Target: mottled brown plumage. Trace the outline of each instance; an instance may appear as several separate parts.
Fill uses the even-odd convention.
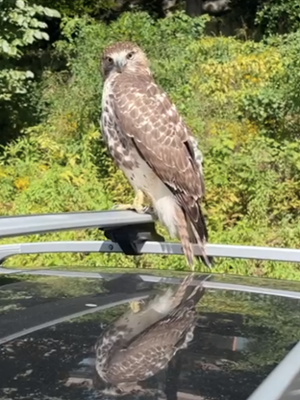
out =
[[[189,265],[193,267],[194,252],[191,243],[198,243],[202,253],[201,257],[207,266],[211,266],[212,259],[206,255],[205,247],[208,237],[206,225],[200,204],[205,192],[205,187],[202,169],[202,156],[197,147],[197,142],[168,96],[154,80],[149,67],[149,62],[143,51],[135,44],[128,42],[120,42],[108,47],[104,52],[102,60],[102,70],[105,81],[102,102],[102,128],[109,150],[117,165],[122,169],[137,193],[141,191],[150,199],[157,213],[159,219],[167,228],[173,237],[177,236],[181,241]]]
[[[135,314],[130,310],[116,320],[101,334],[95,346],[96,356],[96,372],[106,384],[125,392],[129,392],[137,387],[138,382],[145,380],[165,368],[174,355],[181,349],[185,348],[192,339],[197,317],[195,307],[205,293],[203,285],[193,286],[189,285],[193,279],[193,274],[189,274],[182,282],[176,291],[170,288],[164,293],[159,295],[145,303],[142,309]]]

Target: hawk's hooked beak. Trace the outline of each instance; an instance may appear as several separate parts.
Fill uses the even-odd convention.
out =
[[[116,69],[118,73],[122,73],[126,65],[126,60],[122,57],[118,58],[117,58],[115,63]]]

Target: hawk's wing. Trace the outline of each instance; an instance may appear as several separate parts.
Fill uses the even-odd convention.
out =
[[[177,315],[168,316],[151,327],[143,334],[133,339],[131,343],[124,349],[117,351],[110,361],[107,371],[107,375],[111,382],[136,382],[144,380],[153,375],[165,367],[184,340],[185,336],[192,326],[194,318],[194,311],[183,309],[179,312],[177,309]]]
[[[188,298],[185,302],[174,310],[167,316],[148,328],[141,334],[136,336],[129,342],[125,348],[117,350],[110,360],[108,364],[106,373],[109,378],[110,382],[116,383],[123,382],[136,382],[144,380],[152,376],[165,367],[172,358],[178,349],[182,348],[185,343],[187,334],[191,332],[194,328],[196,316],[194,306],[204,294],[204,288],[201,286],[195,288],[192,296]]]
[[[205,188],[203,173],[199,168],[194,151],[194,142],[190,136],[190,131],[179,114],[175,106],[170,100],[165,92],[149,77],[145,76],[128,77],[124,75],[114,83],[114,103],[115,111],[123,133],[130,137],[141,156],[154,171],[159,178],[167,185],[192,221],[197,226],[200,221],[205,225],[201,211],[197,202],[203,197]],[[205,227],[203,236],[207,237],[207,232]]]

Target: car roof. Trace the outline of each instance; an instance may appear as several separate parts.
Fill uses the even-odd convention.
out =
[[[5,217],[0,217],[0,238],[44,233],[65,230],[96,228],[102,230],[108,241],[71,241],[0,244],[0,385],[0,399],[77,399],[108,398],[99,389],[99,380],[95,374],[94,361],[94,344],[98,336],[113,320],[127,309],[129,301],[143,299],[178,283],[185,274],[171,271],[130,271],[115,270],[109,275],[108,270],[92,272],[11,269],[1,268],[3,261],[15,255],[38,253],[87,252],[124,253],[128,255],[138,255],[150,253],[168,255],[174,254],[183,255],[181,243],[167,243],[155,230],[153,217],[128,211],[103,211]],[[162,398],[148,392],[156,386],[165,385],[166,399],[189,400],[227,399],[232,400],[289,400],[300,393],[300,377],[299,308],[300,290],[298,282],[249,277],[239,277],[213,274],[203,284],[207,291],[197,307],[197,320],[193,343],[170,362],[164,377],[159,374],[154,379],[145,381],[145,391],[138,399]],[[300,249],[294,249],[216,244],[207,244],[207,253],[214,257],[240,258],[300,263]],[[201,250],[194,244],[195,255],[201,255]]]
[[[128,301],[142,299],[173,286],[187,274],[167,271],[142,271],[128,272],[120,270],[116,273],[99,272],[96,278],[84,273],[73,272],[68,276],[48,276],[27,274],[7,276],[1,280],[0,293],[0,369],[0,399],[39,398],[56,399],[61,398],[86,399],[99,393],[93,367],[95,342],[101,331],[128,307]],[[168,379],[176,383],[179,399],[211,399],[246,400],[282,360],[297,343],[300,321],[298,314],[300,303],[300,283],[294,282],[220,275],[214,274],[204,284],[207,292],[197,307],[198,317],[193,343],[180,355],[180,377],[176,377],[176,362]],[[202,280],[205,275],[196,275],[195,280]],[[152,380],[146,383],[151,388],[156,383]]]

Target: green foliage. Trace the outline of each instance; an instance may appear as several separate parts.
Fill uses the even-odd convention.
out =
[[[49,36],[45,31],[47,24],[39,19],[41,16],[54,17],[59,17],[59,13],[52,9],[45,7],[34,5],[29,5],[26,0],[0,0],[0,53],[1,57],[0,80],[0,101],[5,101],[10,100],[14,94],[24,94],[27,90],[28,80],[32,79],[34,75],[32,71],[15,68],[13,61],[20,60],[23,55],[24,48],[39,40],[48,40]]]
[[[117,0],[100,0],[96,1],[92,0],[57,0],[52,1],[46,0],[38,0],[38,4],[39,4],[45,7],[50,6],[56,10],[58,10],[62,15],[70,17],[75,17],[81,15],[89,15],[94,16],[100,14],[105,11],[117,8],[118,2]]]
[[[267,34],[282,33],[291,32],[296,30],[300,28],[300,9],[298,0],[275,0],[271,1],[267,1],[263,2],[261,7],[256,16],[256,23],[260,25]]]
[[[285,99],[289,107],[290,112],[295,119],[297,112],[299,115],[300,103],[300,60],[299,56],[300,48],[300,28],[298,31],[292,34],[283,36],[281,39],[282,44],[281,47],[281,54],[283,55],[285,75],[279,76],[276,82],[278,87],[283,84],[283,91]],[[290,56],[286,57],[287,53]]]
[[[299,73],[299,32],[283,37],[273,37],[259,44],[252,41],[241,42],[233,38],[212,38],[203,35],[207,17],[191,19],[179,12],[166,19],[154,20],[147,13],[123,13],[120,18],[109,25],[96,22],[89,18],[64,18],[62,23],[64,39],[55,44],[55,53],[66,58],[68,69],[58,72],[45,71],[42,88],[41,111],[42,123],[26,130],[26,135],[4,148],[0,164],[0,212],[6,215],[28,213],[107,209],[115,203],[131,201],[132,190],[121,172],[115,168],[102,141],[98,122],[101,110],[101,97],[102,79],[99,66],[101,52],[108,44],[118,40],[132,40],[140,44],[150,57],[155,77],[171,97],[198,138],[204,154],[204,163],[207,191],[204,208],[209,220],[210,242],[298,248],[300,244],[300,155],[300,146],[297,137],[299,129]],[[40,266],[59,266],[64,265],[98,267],[131,267],[181,270],[186,268],[185,258],[147,255],[135,258],[122,255],[76,254],[58,255],[33,255],[8,260],[7,265]],[[219,259],[215,271],[283,278],[300,279],[300,273],[292,264]],[[22,240],[95,240],[102,237],[99,231],[89,230],[28,237]],[[19,242],[20,238],[3,240],[3,243]],[[165,230],[158,228],[167,237]]]

